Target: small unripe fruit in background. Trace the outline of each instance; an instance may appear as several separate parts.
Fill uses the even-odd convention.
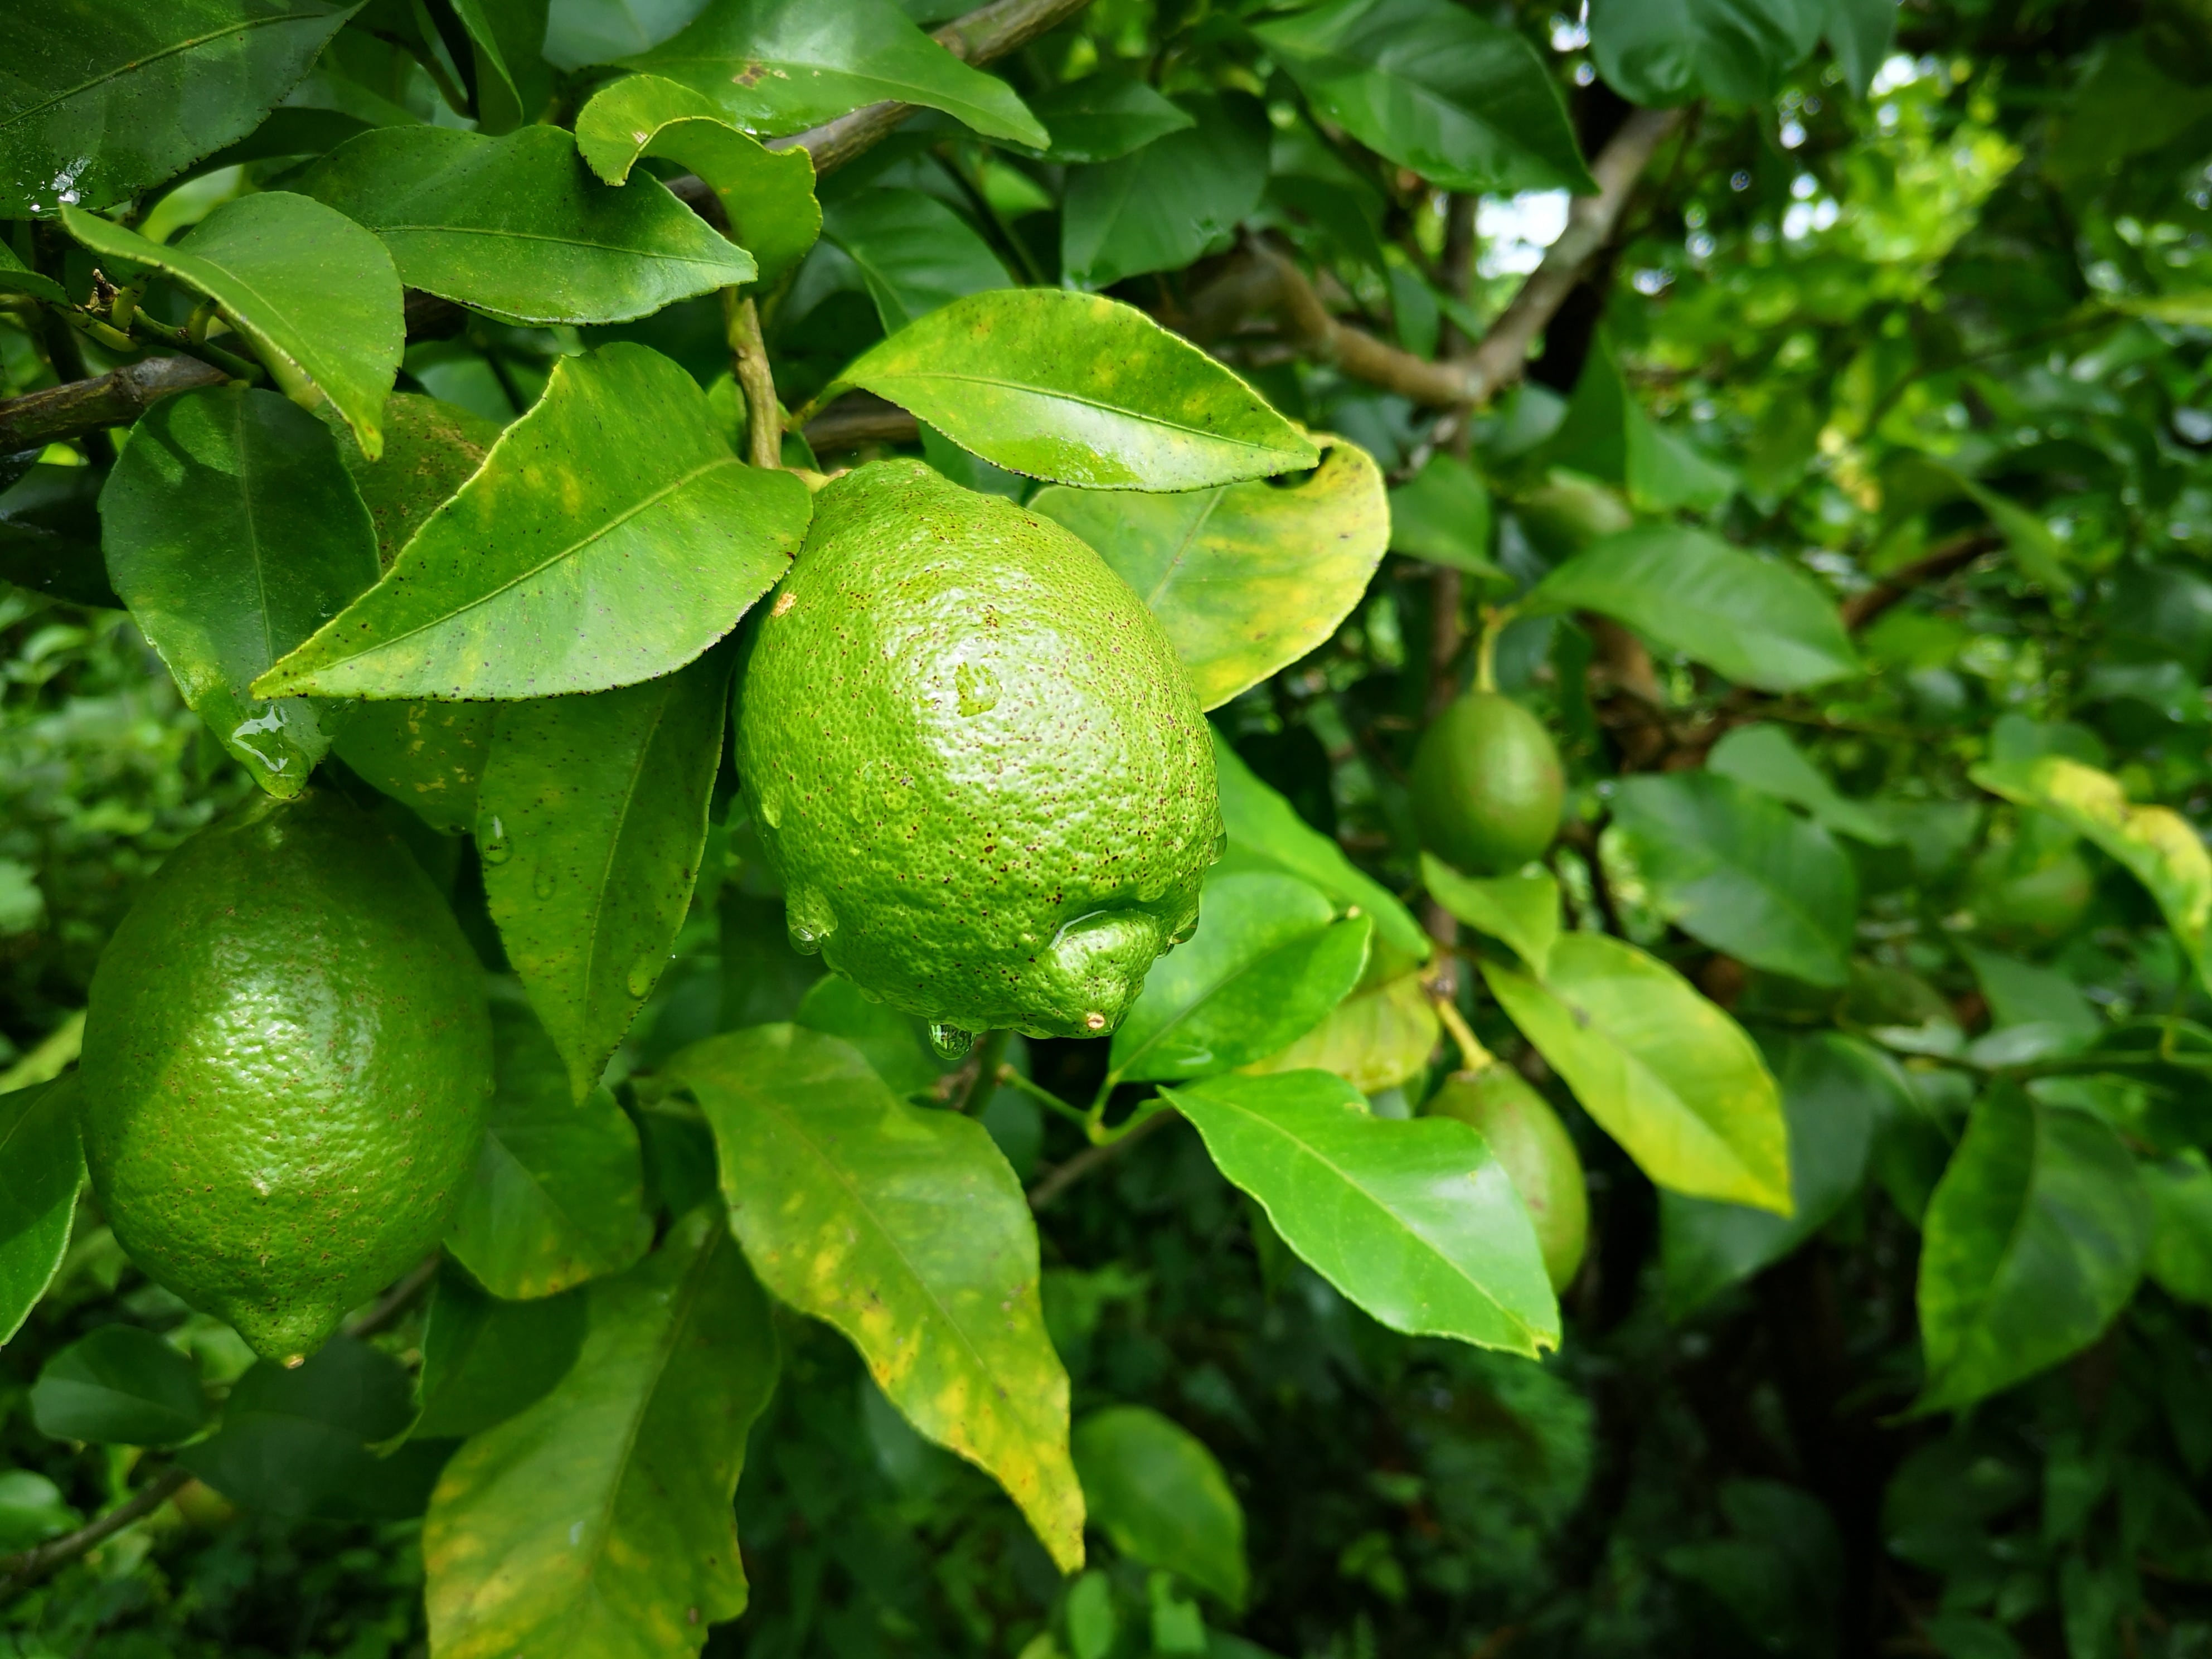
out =
[[[1514,701],[1496,692],[1476,690],[1459,698],[1431,723],[1417,747],[1411,774],[1413,807],[1422,846],[1459,869],[1478,873],[1510,872],[1544,852],[1556,835],[1565,794],[1564,775],[1556,745],[1538,720]]]
[[[1425,1115],[1455,1117],[1480,1131],[1529,1212],[1549,1279],[1555,1291],[1564,1291],[1578,1272],[1588,1239],[1588,1202],[1583,1169],[1571,1136],[1553,1107],[1510,1066],[1497,1062],[1478,1071],[1454,1073],[1426,1106]]]

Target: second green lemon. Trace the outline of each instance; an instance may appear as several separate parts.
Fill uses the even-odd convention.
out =
[[[1130,588],[1085,544],[1053,523],[947,481],[917,461],[868,465],[823,488],[804,550],[759,621],[737,695],[737,757],[741,786],[765,850],[785,885],[789,935],[873,996],[942,1027],[940,1046],[957,1047],[963,1032],[1006,1026],[1032,1036],[1098,1036],[1120,1024],[1153,960],[1195,927],[1201,873],[1218,854],[1221,823],[1209,735],[1189,683],[1163,630]]]
[[[1520,704],[1496,692],[1477,690],[1458,699],[1430,724],[1417,747],[1411,774],[1413,811],[1423,847],[1454,866],[1475,873],[1510,872],[1544,851],[1557,832],[1564,795],[1564,776],[1557,748],[1540,723]]]

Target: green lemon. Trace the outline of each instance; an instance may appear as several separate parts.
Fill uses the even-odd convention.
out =
[[[475,1158],[491,1088],[491,1042],[481,970],[445,902],[398,842],[328,790],[312,790],[288,802],[263,799],[195,836],[169,858],[113,935],[93,979],[82,1047],[82,1131],[92,1186],[120,1243],[140,1267],[193,1306],[226,1319],[262,1357],[295,1364],[330,1337],[347,1312],[432,1249]]]
[[[1557,832],[1565,784],[1558,750],[1542,725],[1517,702],[1494,692],[1474,691],[1458,699],[1430,724],[1418,744],[1410,775],[1414,817],[1423,846],[1451,865],[1474,872],[1510,872],[1545,851]]]
[[[971,1031],[1006,1026],[1032,1036],[1097,1036],[1120,1024],[1154,958],[1195,927],[1202,872],[1218,854],[1222,832],[1209,734],[1185,672],[1162,629],[1132,590],[1084,543],[1058,526],[902,459],[870,464],[823,488],[802,552],[758,622],[737,695],[736,752],[741,786],[765,852],[785,887],[789,937],[874,997],[939,1026],[939,1047],[957,1050]]]
[[[1480,1129],[1522,1199],[1532,1220],[1549,1279],[1555,1291],[1563,1291],[1574,1278],[1583,1256],[1588,1235],[1588,1200],[1583,1166],[1571,1136],[1551,1105],[1511,1067],[1499,1062],[1476,1072],[1457,1072],[1449,1078],[1425,1109],[1427,1115],[1453,1116]]]

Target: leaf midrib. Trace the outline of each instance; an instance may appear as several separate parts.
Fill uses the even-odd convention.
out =
[[[374,229],[380,236],[395,234],[473,236],[541,243],[586,251],[674,264],[729,264],[711,251],[696,253],[670,252],[617,243],[594,242],[580,238],[536,232],[513,230],[497,227],[433,223],[379,224]],[[744,252],[734,243],[729,245],[733,252]]]
[[[196,49],[229,36],[263,26],[327,20],[329,14],[308,14],[295,12],[243,20],[210,33],[167,46],[146,56],[119,64],[0,121],[0,131],[78,96],[90,89],[141,70],[164,58]]]
[[[875,371],[881,378],[900,380],[958,383],[994,388],[1044,401],[1065,403],[1091,409],[1130,422],[1209,442],[1267,454],[1287,454],[1295,453],[1273,445],[1194,427],[1068,391],[988,376],[920,368],[894,369]]]

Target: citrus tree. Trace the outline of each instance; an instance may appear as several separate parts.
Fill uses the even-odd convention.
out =
[[[2211,1650],[2212,857],[2205,851],[2212,622],[2212,18],[2199,1],[1592,0],[1579,9],[1435,0],[1002,0],[962,15],[924,0],[59,0],[0,18],[0,1638],[11,1652],[514,1655],[1656,1653],[2191,1655]]]

